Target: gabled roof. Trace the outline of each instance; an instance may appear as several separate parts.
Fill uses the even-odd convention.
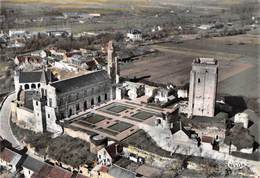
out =
[[[40,71],[36,71],[38,72],[20,72],[19,79],[19,83],[29,83],[40,82],[42,72]]]
[[[107,152],[111,157],[113,159],[117,157],[118,156],[118,152],[121,150],[118,150],[120,146],[119,144],[115,143],[114,143],[110,145],[105,148]]]
[[[8,148],[4,148],[2,152],[0,152],[0,159],[6,162],[13,164],[15,166],[16,166],[18,162],[19,162],[22,157],[20,154],[15,152]]]
[[[184,128],[184,127],[181,121],[174,123],[172,128],[170,129],[172,134],[174,134],[178,132],[179,131],[183,131],[189,138],[191,136],[190,132]]]
[[[34,172],[38,172],[48,163],[45,163],[29,156],[25,159],[25,160],[22,165],[22,167],[26,168]]]
[[[40,71],[26,72],[20,72],[19,77],[19,83],[29,83],[42,82],[40,81],[44,82],[48,82],[53,81],[54,78],[52,72],[49,70],[46,71],[44,70]]]
[[[59,167],[56,167],[56,166],[52,168],[48,175],[49,178],[71,178],[73,174],[73,173]]]
[[[136,173],[132,172],[128,170],[115,165],[113,165],[109,168],[108,173],[115,178],[136,178]]]
[[[58,93],[64,93],[70,91],[90,85],[99,83],[103,83],[109,80],[110,80],[108,75],[106,71],[102,70],[97,71],[93,72],[87,74],[68,79],[62,80],[55,82],[51,83],[50,85],[54,87]]]

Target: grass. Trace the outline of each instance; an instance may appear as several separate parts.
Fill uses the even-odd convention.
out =
[[[103,116],[99,115],[95,114],[95,115],[85,118],[84,117],[84,121],[86,121],[92,124],[95,124],[104,120],[106,118]]]
[[[110,135],[115,136],[118,134],[117,132],[103,128],[98,128],[98,130]]]
[[[112,106],[108,108],[107,109],[107,110],[117,113],[119,113],[129,108],[124,106],[119,105],[115,105],[113,106]]]
[[[19,127],[13,123],[11,123],[12,130],[14,134],[17,138],[19,140],[23,140],[28,144],[35,148],[35,151],[42,156],[47,155],[51,158],[72,166],[77,167],[86,163],[94,161],[96,156],[89,151],[89,144],[86,142],[82,140],[65,135],[52,139],[50,134],[46,133],[47,134],[34,133],[33,131],[25,129]]]
[[[110,104],[99,109],[103,112],[106,112],[110,114],[114,114],[113,113],[117,115],[121,112],[128,109],[132,109],[132,108],[125,105],[116,103],[111,103],[113,104]]]
[[[131,116],[132,117],[142,120],[145,120],[153,116],[155,114],[153,114],[149,112],[143,111],[139,111],[139,112]]]
[[[108,127],[110,129],[118,132],[122,132],[128,129],[134,125],[124,122],[119,122],[113,125]]]

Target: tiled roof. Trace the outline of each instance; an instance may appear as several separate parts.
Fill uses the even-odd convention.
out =
[[[202,136],[202,142],[208,143],[212,143],[213,142],[213,138],[208,136]]]
[[[16,154],[16,153],[12,151],[9,149],[5,148],[0,154],[0,158],[5,161],[10,163],[14,158]]]
[[[71,178],[73,174],[73,173],[61,168],[57,167],[53,167],[49,173],[48,177],[53,178]]]
[[[90,178],[88,176],[84,176],[84,175],[79,174],[75,177],[78,178]]]

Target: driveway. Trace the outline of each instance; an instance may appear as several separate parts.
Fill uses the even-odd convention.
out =
[[[15,94],[12,94],[8,96],[3,104],[1,109],[0,112],[0,136],[12,143],[13,147],[20,147],[20,144],[13,134],[10,126],[10,122],[11,106],[11,102],[14,98],[15,100]]]

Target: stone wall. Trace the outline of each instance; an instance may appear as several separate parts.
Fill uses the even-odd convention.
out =
[[[17,118],[18,124],[20,123],[24,123],[26,124],[22,126],[26,128],[34,131],[37,132],[35,119],[33,111],[23,107],[17,107],[16,111],[17,113]]]
[[[69,128],[64,128],[64,133],[74,138],[78,138],[87,142],[90,142],[90,135],[89,135],[85,132],[80,131],[76,131]]]

